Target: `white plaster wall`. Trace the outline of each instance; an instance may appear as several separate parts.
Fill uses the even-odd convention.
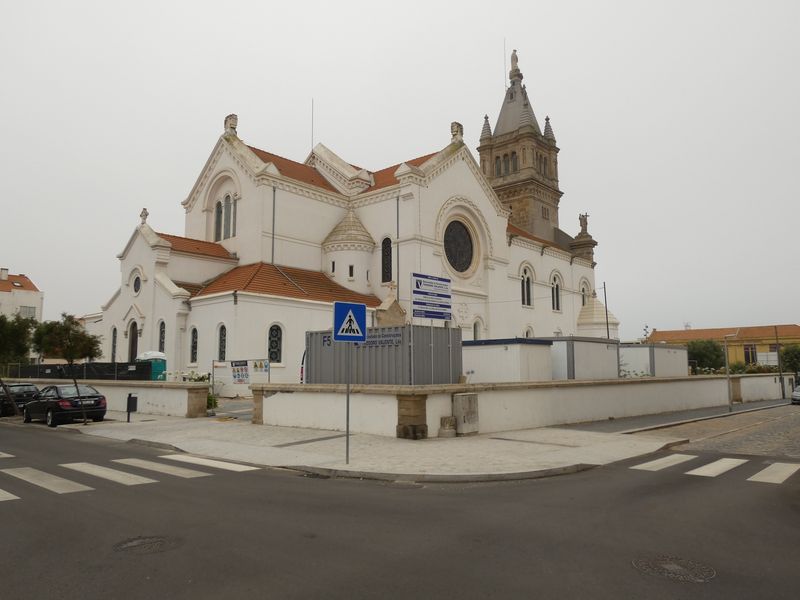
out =
[[[179,282],[201,284],[230,270],[238,265],[237,261],[215,259],[211,257],[206,258],[196,255],[188,255],[171,252],[169,260],[166,266],[166,273],[171,280]]]
[[[346,393],[295,393],[280,393],[264,398],[263,405],[264,424],[271,425],[333,430],[343,432],[346,428]],[[396,395],[351,393],[350,398],[350,424],[351,432],[356,432],[395,437],[398,412]]]
[[[20,290],[12,288],[10,292],[0,292],[0,314],[12,317],[17,314],[21,306],[34,307],[36,320],[42,321],[43,299],[43,292],[40,291]]]
[[[686,376],[688,373],[688,350],[685,348],[679,348],[659,347],[658,344],[655,348],[655,375],[658,377],[671,377]]]
[[[626,372],[628,377],[645,376],[650,376],[650,346],[645,345],[639,346],[620,346],[620,370]],[[682,375],[686,375],[685,369]]]
[[[221,297],[195,299],[188,319],[185,340],[188,360],[189,332],[193,326],[198,328],[198,362],[186,366],[202,372],[210,372],[213,361],[218,359],[218,337],[219,325],[224,323],[227,331],[226,361],[267,358],[267,343],[270,326],[277,324],[283,329],[282,359],[280,363],[272,363],[270,369],[270,382],[275,383],[299,383],[301,361],[305,346],[305,332],[332,329],[333,309],[332,304],[279,298],[266,298],[252,294],[238,293],[238,304],[234,305],[231,293]],[[231,385],[222,390],[222,396],[252,396],[247,386]],[[367,310],[367,321],[371,324],[373,310]]]
[[[724,379],[696,379],[689,381],[679,381],[657,382],[652,379],[626,380],[609,384],[584,384],[568,383],[556,386],[516,390],[489,390],[479,392],[479,432],[486,433],[606,419],[725,405],[727,401],[727,387]]]
[[[741,382],[742,400],[746,402],[781,398],[780,378],[777,374],[771,375],[744,375],[740,377]],[[786,397],[788,398],[791,392],[791,388],[788,383],[790,376],[784,376],[784,384]]]
[[[126,411],[128,394],[131,393],[137,396],[138,400],[137,412],[144,414],[181,417],[186,417],[188,405],[188,395],[190,390],[207,389],[206,384],[135,381],[115,381],[89,380],[84,382],[93,387],[106,397],[108,410],[117,411]],[[39,386],[68,383],[69,380],[60,379],[58,380],[31,380]]]
[[[566,342],[554,341],[550,348],[552,369],[552,380],[566,380],[568,376],[567,349],[567,345]]]
[[[325,272],[334,282],[347,288],[363,294],[370,294],[374,292],[373,285],[376,273],[371,270],[371,263],[372,253],[360,250],[342,250],[325,253],[321,270]],[[353,277],[349,276],[349,265],[354,266]],[[335,261],[335,271],[332,271],[332,261]],[[377,271],[378,283],[380,283],[380,271]],[[368,280],[367,270],[370,271]]]
[[[591,380],[614,379],[618,378],[618,364],[617,345],[581,341],[576,339],[574,343],[575,375],[575,380]]]
[[[462,358],[464,371],[468,376],[467,383],[510,382],[533,381],[549,381],[552,376],[552,361],[550,347],[546,345],[509,344],[505,345],[467,346],[462,347]]]
[[[433,394],[428,396],[426,404],[426,421],[428,428],[428,438],[438,437],[441,426],[441,417],[452,416],[452,399],[451,394],[443,393]]]

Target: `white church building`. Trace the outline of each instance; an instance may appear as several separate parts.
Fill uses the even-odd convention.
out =
[[[186,226],[183,237],[154,231],[147,223],[147,209],[119,256],[122,283],[97,315],[86,317],[87,329],[103,338],[103,360],[125,362],[150,349],[166,353],[168,371],[209,371],[213,361],[268,358],[273,382],[298,382],[307,331],[331,328],[333,301],[365,302],[370,325],[411,323],[409,283],[413,272],[451,279],[453,318],[444,325],[461,328],[463,339],[605,335],[606,324],[594,293],[594,241],[587,229],[587,214],[573,217],[578,234],[571,236],[559,227],[558,147],[548,118],[542,130],[530,104],[514,52],[509,83],[493,132],[486,116],[476,158],[464,144],[461,124],[452,123],[448,143],[439,150],[374,171],[357,167],[318,143],[303,162],[295,162],[242,141],[236,115],[226,117],[221,135],[183,204]],[[611,337],[616,337],[617,321],[611,320]],[[413,319],[414,323],[429,325],[429,320]]]

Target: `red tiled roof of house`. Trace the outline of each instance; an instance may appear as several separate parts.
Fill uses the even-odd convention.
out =
[[[285,158],[262,150],[252,146],[248,146],[264,163],[273,163],[282,176],[302,182],[333,192],[339,193],[316,169],[308,165],[290,160]]]
[[[231,259],[235,257],[219,243],[211,242],[161,233],[156,234],[170,243],[174,251],[191,254]]]
[[[800,339],[800,325],[792,324],[772,325],[761,326],[696,329],[664,330],[654,330],[647,339],[650,343],[671,342],[677,343],[700,340],[722,340],[725,335],[733,335],[729,340],[754,340],[758,339],[769,340],[774,340],[776,326],[779,339],[790,338]]]
[[[398,179],[393,175],[402,163],[399,163],[372,173],[374,180],[374,184],[366,191],[371,191],[394,185],[398,183]],[[432,157],[439,153],[435,152],[430,154],[412,159],[404,162],[406,164],[417,167],[423,164]]]
[[[16,275],[8,274],[8,278],[4,280],[0,280],[0,292],[10,292],[16,290],[38,292],[39,290],[27,276],[23,274]]]
[[[202,290],[203,286],[202,284],[195,284],[183,282],[174,281],[175,285],[183,289],[184,289],[190,293],[190,297],[194,297]]]
[[[197,295],[201,297],[211,294],[236,291],[326,302],[342,301],[363,303],[370,307],[377,307],[381,302],[376,296],[357,293],[338,284],[321,272],[264,263],[256,263],[232,269],[214,280],[203,288]]]
[[[554,243],[535,236],[519,227],[508,222],[507,229],[507,233],[516,236],[522,237],[536,242],[545,246],[551,247],[556,245]]]

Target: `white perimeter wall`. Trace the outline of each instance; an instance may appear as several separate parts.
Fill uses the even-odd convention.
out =
[[[618,361],[617,344],[589,342],[574,340],[574,356],[575,380],[617,379],[618,375]]]
[[[351,393],[351,431],[395,437],[398,418],[397,394],[424,394],[429,387],[426,409],[426,419],[429,437],[438,437],[441,417],[452,415],[451,397],[454,392],[478,393],[479,433],[489,433],[642,415],[727,405],[727,382],[724,376],[664,379],[649,378],[591,382],[564,381],[544,383],[518,384],[427,386],[398,386],[394,389]],[[346,397],[342,386],[316,386],[316,391],[302,391],[303,385],[294,385],[263,399],[263,424],[336,430],[344,430]],[[749,375],[740,377],[744,402],[780,398],[780,383],[776,375]],[[788,395],[790,376],[784,376]]]
[[[346,393],[305,393],[301,392],[285,393],[280,392],[270,396],[265,396],[263,402],[263,421],[265,425],[271,425],[345,431],[346,427]],[[396,395],[351,393],[350,398],[350,430],[356,432],[395,437],[398,413]]]
[[[132,393],[138,397],[138,412],[146,414],[182,417],[187,417],[190,412],[190,394],[201,392],[204,398],[208,388],[208,383],[172,383],[166,382],[132,381],[81,380],[77,383],[91,385],[107,398],[107,410],[118,411],[126,411],[128,394]],[[63,385],[72,383],[70,379],[45,380],[39,379],[25,380],[36,384],[40,389],[47,385]]]

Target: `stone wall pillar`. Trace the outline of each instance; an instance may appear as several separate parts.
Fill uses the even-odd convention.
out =
[[[397,395],[398,407],[398,419],[396,429],[397,438],[412,439],[425,439],[428,435],[426,408],[427,399],[427,395]]]

